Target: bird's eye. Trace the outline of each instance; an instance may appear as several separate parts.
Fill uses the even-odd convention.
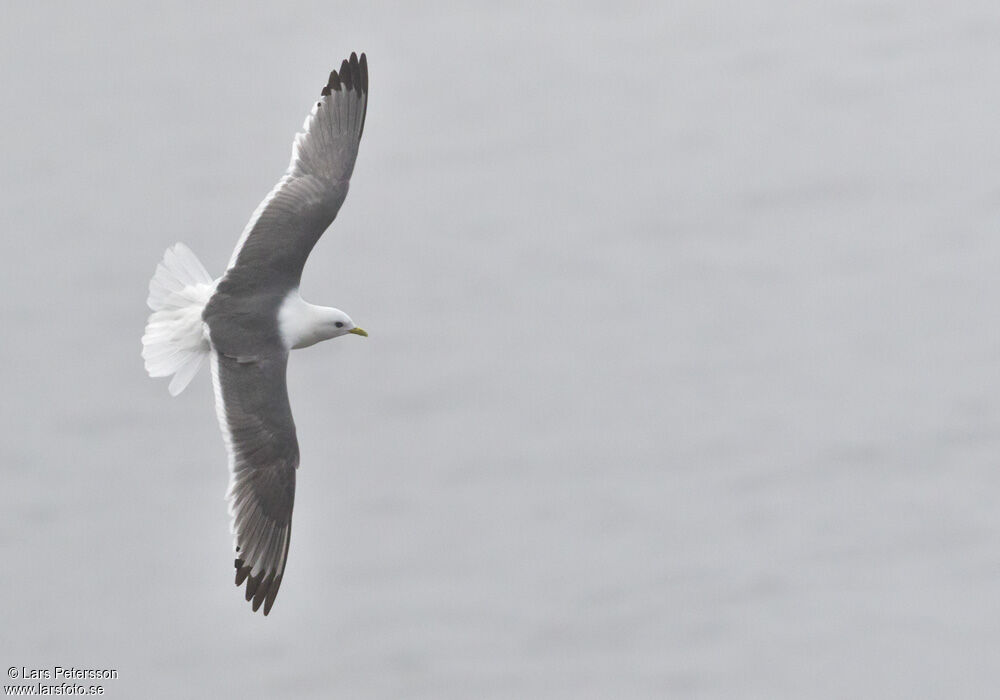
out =
[[[335,327],[338,328],[342,328],[344,325],[344,323],[339,321],[335,322]]]

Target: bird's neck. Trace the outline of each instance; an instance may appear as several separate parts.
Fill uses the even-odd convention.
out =
[[[319,306],[306,302],[295,288],[286,296],[278,312],[278,325],[285,346],[289,349],[304,348],[333,337],[336,333],[333,323],[333,316],[337,310],[330,307]]]

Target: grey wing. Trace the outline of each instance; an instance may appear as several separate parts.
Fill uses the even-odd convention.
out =
[[[288,553],[299,451],[287,393],[286,380],[287,351],[279,349],[258,357],[252,362],[244,362],[214,351],[211,356],[217,413],[229,457],[230,479],[228,498],[236,551],[236,585],[240,586],[246,579],[246,600],[252,602],[254,612],[264,603],[264,616],[269,613],[281,583]]]
[[[220,286],[223,291],[234,294],[255,290],[264,284],[286,290],[298,286],[304,264],[315,243],[334,219],[346,197],[364,126],[368,97],[368,70],[366,56],[352,53],[350,59],[342,62],[340,73],[334,70],[294,142],[291,162],[286,173],[253,214],[234,250],[227,273]]]

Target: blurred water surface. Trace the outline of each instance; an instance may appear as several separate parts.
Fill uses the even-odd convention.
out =
[[[1000,7],[991,2],[891,2],[766,3],[758,2],[427,5],[319,2],[178,4],[157,8],[126,3],[7,3],[0,44],[0,172],[2,377],[0,535],[0,660],[10,666],[118,667],[108,697],[513,698],[991,698],[1000,682],[1000,339],[997,328],[1000,204]],[[370,55],[372,100],[350,197],[305,269],[303,295],[344,309],[372,333],[297,352],[288,372],[302,455],[288,572],[271,616],[253,615],[232,583],[225,463],[206,372],[177,400],[144,374],[139,354],[147,280],[166,245],[182,239],[218,274],[249,215],[286,166],[292,139],[328,71],[353,49]]]

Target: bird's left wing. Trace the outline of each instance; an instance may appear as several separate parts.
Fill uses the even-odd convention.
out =
[[[288,554],[299,451],[286,386],[287,349],[277,348],[246,362],[213,350],[211,358],[217,413],[229,457],[230,479],[228,499],[236,550],[236,585],[240,586],[247,579],[246,600],[251,601],[255,612],[263,603],[265,616],[269,612],[281,583]]]
[[[259,290],[263,284],[285,291],[298,286],[304,264],[314,245],[335,217],[346,197],[364,126],[368,97],[368,68],[365,54],[352,53],[349,59],[343,61],[339,72],[333,71],[294,142],[291,162],[286,173],[255,211],[237,243],[220,289],[235,295]]]

